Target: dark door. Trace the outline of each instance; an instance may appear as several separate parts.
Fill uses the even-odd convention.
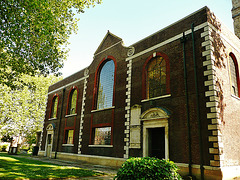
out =
[[[150,158],[151,157],[155,157],[161,159],[165,158],[165,128],[163,127],[159,128],[152,128],[148,129],[149,137],[149,145],[148,150]]]

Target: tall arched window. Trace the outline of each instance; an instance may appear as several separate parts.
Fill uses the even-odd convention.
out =
[[[57,114],[58,102],[58,97],[59,96],[55,95],[52,100],[51,108],[50,117],[51,118],[57,118]]]
[[[113,97],[114,81],[115,69],[115,65],[113,60],[109,60],[105,62],[100,71],[99,76],[98,84],[97,99],[97,109],[101,109],[108,108],[113,106]]]
[[[155,54],[149,57],[144,66],[144,73],[143,71],[144,76],[143,81],[144,87],[144,91],[143,98],[145,99],[149,99],[165,95],[170,94],[169,73],[169,64],[167,56],[163,54],[159,53],[155,53]]]
[[[69,98],[68,106],[68,110],[67,114],[69,115],[74,114],[76,113],[77,99],[77,89],[75,88],[73,88],[70,93]]]
[[[233,53],[230,53],[229,58],[230,70],[231,86],[231,93],[236,96],[239,97],[239,84],[240,86],[239,79],[239,75],[238,64],[236,58]]]

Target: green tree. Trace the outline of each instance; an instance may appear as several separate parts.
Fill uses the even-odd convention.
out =
[[[35,83],[34,88],[26,85],[22,86],[17,86],[20,88],[12,90],[9,86],[0,84],[0,133],[1,135],[18,136],[18,135],[23,136],[30,142],[33,142],[37,131],[41,130],[42,126],[42,123],[44,119],[47,97],[48,87],[52,84],[62,79],[61,77],[49,76],[50,77],[24,75],[20,79],[28,84]],[[18,84],[20,82],[14,82]]]
[[[66,57],[67,50],[65,46],[69,37],[72,32],[76,32],[78,19],[74,17],[75,13],[84,13],[83,9],[94,5],[101,2],[101,0],[28,0],[1,0],[0,3],[0,56],[0,83],[12,86],[13,82],[20,79],[18,78],[23,74],[34,75],[40,73],[44,75],[52,73],[58,74],[58,70],[63,67],[63,62]]]

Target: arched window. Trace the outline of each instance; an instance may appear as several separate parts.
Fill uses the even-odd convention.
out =
[[[75,88],[73,88],[70,93],[69,98],[68,106],[68,110],[67,114],[69,115],[74,114],[76,113],[77,103],[77,89]]]
[[[144,81],[143,83],[145,84],[144,89],[145,87],[144,95],[144,99],[149,99],[165,95],[170,94],[169,75],[169,63],[166,55],[164,55],[160,53],[156,53],[156,54],[150,57],[146,62],[144,66]]]
[[[57,118],[57,114],[58,102],[58,97],[59,96],[55,95],[52,100],[51,108],[50,117],[51,118]]]
[[[116,59],[112,56],[107,56],[106,58],[102,59],[97,68],[95,75],[95,81],[94,86],[93,99],[92,110],[96,110],[98,111],[94,111],[94,116],[92,112],[91,121],[89,144],[100,145],[112,145],[113,141],[112,135],[113,133],[114,111],[114,97],[116,70],[117,66]],[[106,109],[108,108],[112,110],[108,110],[104,111],[106,114],[105,118],[103,118],[101,109]],[[99,114],[100,116],[97,115]]]
[[[236,58],[233,53],[230,53],[229,58],[230,70],[231,86],[231,93],[236,96],[239,97],[239,84],[240,86],[239,79],[239,75],[238,64]]]
[[[102,67],[99,74],[98,86],[97,97],[97,109],[101,109],[108,108],[113,106],[113,97],[114,81],[115,69],[115,65],[113,60],[107,60]]]

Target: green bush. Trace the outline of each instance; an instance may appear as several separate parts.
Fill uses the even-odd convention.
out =
[[[172,161],[166,160],[161,160],[156,158],[150,157],[147,157],[143,158],[131,158],[126,161],[118,171],[116,177],[115,175],[115,179],[120,180],[159,180],[168,179],[166,180],[173,179],[182,179],[178,172],[178,168]]]

